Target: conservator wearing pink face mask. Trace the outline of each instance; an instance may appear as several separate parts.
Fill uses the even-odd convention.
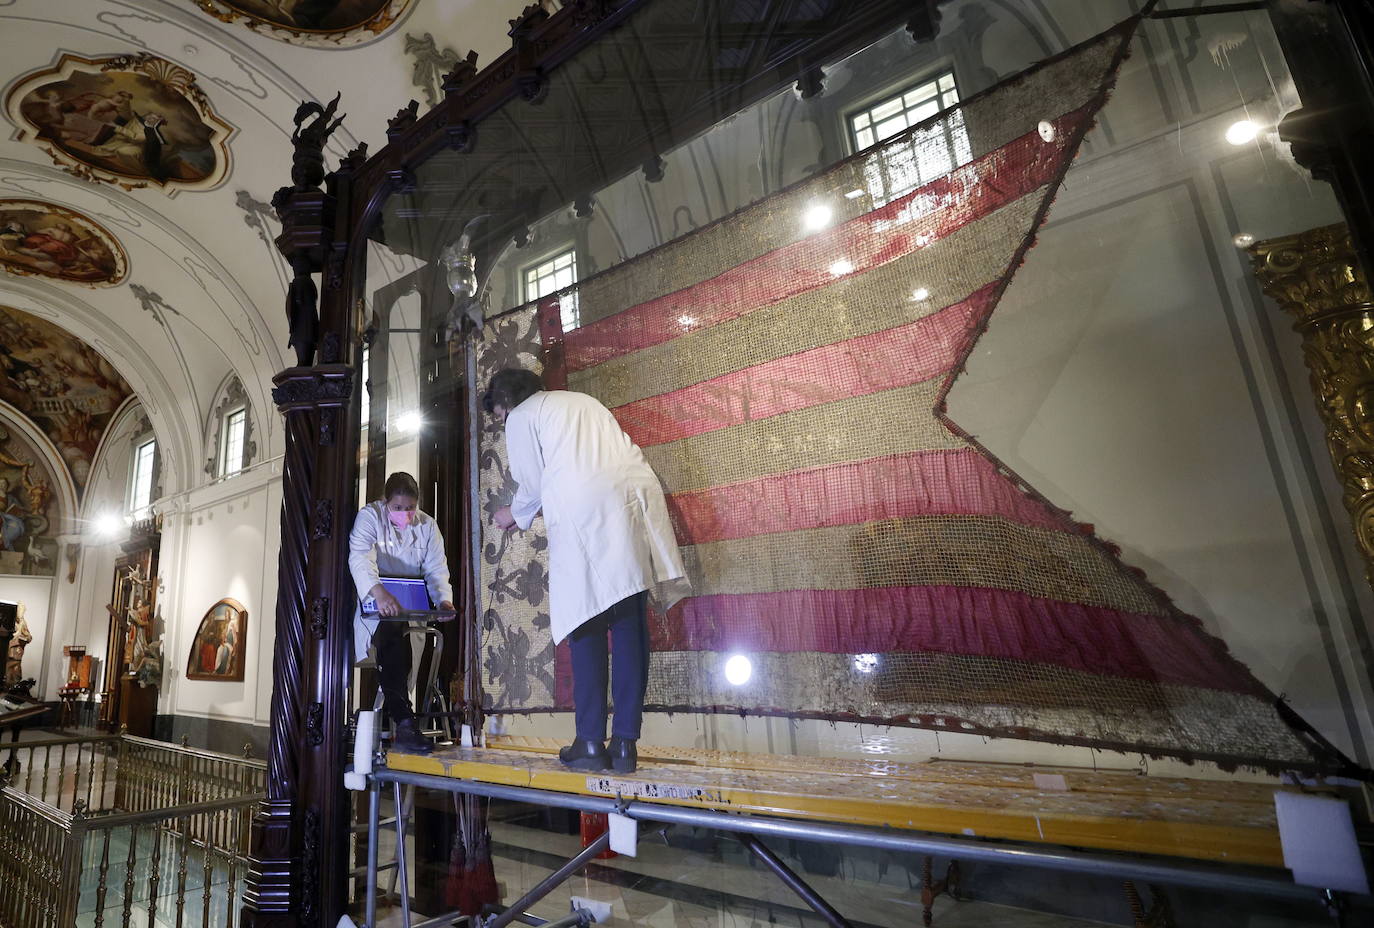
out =
[[[351,531],[349,565],[360,600],[373,596],[381,615],[397,615],[401,605],[380,581],[381,576],[424,578],[431,601],[441,609],[452,610],[452,589],[443,538],[433,518],[418,509],[419,489],[412,475],[400,471],[387,477],[383,498],[361,508]],[[386,712],[395,726],[394,748],[407,753],[429,753],[432,745],[420,734],[408,693],[412,657],[410,640],[404,633],[404,623],[364,618],[360,607],[355,614],[354,658],[360,660],[367,655],[369,646],[374,650]]]

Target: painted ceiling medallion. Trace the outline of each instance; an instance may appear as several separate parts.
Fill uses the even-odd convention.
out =
[[[362,43],[386,31],[402,16],[412,0],[191,0],[204,11],[222,22],[239,22],[265,35],[294,44],[309,46],[344,46]]]
[[[64,54],[53,65],[27,75],[14,84],[5,101],[7,115],[21,130],[21,138],[42,147],[59,166],[82,179],[116,184],[128,190],[152,185],[161,187],[171,195],[181,189],[200,190],[215,188],[227,178],[231,164],[227,142],[235,129],[213,112],[211,105],[190,71],[163,59],[143,53],[92,59]]]
[[[0,264],[6,271],[17,274],[41,276],[93,286],[111,286],[119,283],[127,276],[128,262],[125,252],[115,237],[101,225],[81,213],[42,201],[15,199],[0,199]]]
[[[48,435],[66,464],[79,492],[87,485],[94,457],[104,431],[116,410],[134,391],[109,362],[85,342],[46,319],[0,305],[0,398],[23,413]]]

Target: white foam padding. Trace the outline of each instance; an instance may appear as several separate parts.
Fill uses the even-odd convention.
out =
[[[1337,798],[1277,790],[1274,797],[1285,867],[1290,869],[1297,884],[1362,894],[1369,893],[1368,877],[1364,869],[1348,802]]]
[[[373,756],[376,746],[375,712],[370,710],[363,710],[358,712],[354,749],[354,769],[357,773],[365,775],[371,772]]]

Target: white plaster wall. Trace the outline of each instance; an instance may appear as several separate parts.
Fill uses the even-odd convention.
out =
[[[269,458],[230,478],[207,483],[194,490],[158,499],[153,508],[164,516],[159,563],[158,611],[164,627],[164,671],[158,712],[263,725],[268,721],[281,504],[279,459]],[[134,433],[142,412],[135,402],[116,418],[95,463],[79,526],[82,547],[74,583],[67,583],[65,558],[54,581],[53,631],[45,660],[44,698],[54,699],[66,668],[60,645],[82,643],[99,663],[96,687],[101,685],[107,648],[109,602],[114,567],[124,535],[108,538],[94,535],[94,526],[101,514],[124,514]],[[236,599],[248,609],[247,658],[243,682],[188,681],[184,677],[187,656],[198,624],[209,607],[225,596]],[[198,469],[198,479],[209,481]]]
[[[161,571],[166,588],[163,599],[167,663],[159,709],[160,713],[265,725],[268,720],[280,526],[280,470],[275,460],[228,479],[185,495],[164,514]],[[202,617],[216,602],[225,597],[239,601],[248,611],[246,676],[242,682],[187,680],[184,676],[191,644]]]

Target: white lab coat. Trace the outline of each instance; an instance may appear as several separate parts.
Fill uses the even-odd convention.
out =
[[[510,509],[518,527],[526,530],[542,508],[548,536],[551,633],[555,642],[561,642],[571,631],[624,598],[647,589],[661,612],[690,593],[690,588],[659,480],[644,456],[605,406],[586,394],[568,391],[538,392],[510,411],[505,426],[509,467],[518,487]]]
[[[372,637],[379,625],[378,620],[362,618],[361,602],[382,576],[424,578],[430,598],[436,606],[443,601],[452,601],[453,594],[442,534],[431,516],[416,510],[416,522],[398,531],[387,517],[384,502],[379,499],[364,506],[356,517],[350,537],[349,566],[359,598],[354,621],[354,661],[362,660],[367,655]]]

